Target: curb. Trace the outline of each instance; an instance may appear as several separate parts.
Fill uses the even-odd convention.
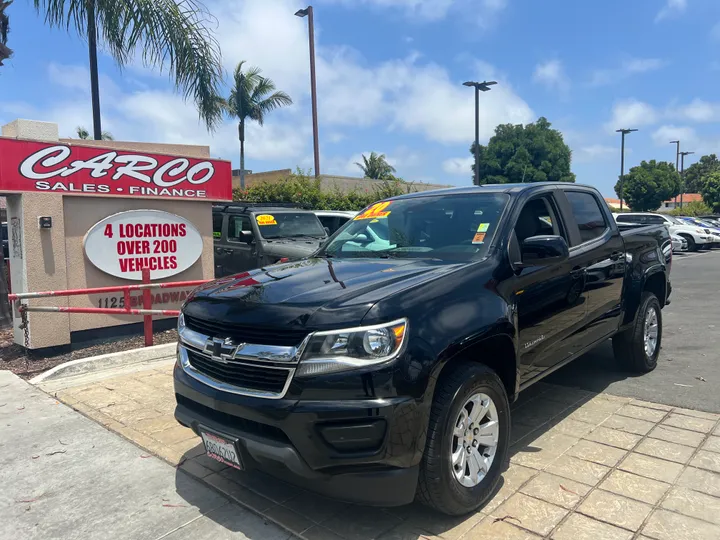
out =
[[[176,343],[171,343],[123,351],[75,360],[59,365],[28,381],[35,386],[39,383],[61,379],[68,377],[91,373],[111,368],[165,359],[174,358],[176,353]]]

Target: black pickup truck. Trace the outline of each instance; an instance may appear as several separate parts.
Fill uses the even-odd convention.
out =
[[[464,514],[482,505],[493,492],[507,463],[510,425],[509,403],[524,389],[611,337],[618,362],[627,370],[643,373],[655,369],[662,340],[662,310],[670,295],[670,235],[664,226],[651,226],[620,232],[605,202],[595,189],[579,185],[541,183],[460,188],[405,195],[372,205],[339,230],[311,257],[290,263],[277,264],[212,282],[196,290],[187,300],[179,320],[178,361],[174,370],[177,420],[202,436],[208,455],[236,468],[259,469],[326,495],[371,505],[402,505],[416,499],[447,514]]]

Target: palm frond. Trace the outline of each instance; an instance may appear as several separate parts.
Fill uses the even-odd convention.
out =
[[[275,85],[273,81],[261,75],[262,71],[257,67],[249,67],[243,72],[245,62],[241,61],[235,68],[233,76],[233,86],[228,101],[227,113],[241,120],[249,119],[254,120],[263,126],[265,115],[269,112],[283,106],[292,104],[292,100],[289,95],[281,91],[275,91]]]
[[[200,116],[210,130],[221,120],[223,112],[216,98],[222,78],[221,58],[217,42],[209,28],[215,21],[198,0],[93,0],[95,4],[95,10],[99,36],[120,67],[124,66],[136,51],[141,51],[144,64],[170,73],[176,87],[185,97],[194,99]],[[44,15],[48,25],[69,29],[73,27],[82,38],[87,38],[87,10],[88,0],[33,0],[36,10]]]

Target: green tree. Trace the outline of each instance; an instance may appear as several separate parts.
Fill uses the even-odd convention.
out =
[[[76,129],[76,133],[79,139],[86,140],[90,139],[90,133],[85,127],[79,126]],[[111,141],[115,139],[114,138],[111,132],[107,131],[102,131],[102,140],[107,140]]]
[[[185,97],[194,99],[200,117],[210,130],[222,120],[222,109],[216,97],[222,80],[222,67],[218,45],[208,24],[213,19],[199,0],[33,0],[35,8],[49,26],[75,31],[89,46],[94,138],[102,139],[97,62],[97,47],[99,39],[119,66],[125,66],[139,51],[143,63],[150,67],[167,68],[178,90],[182,91]]]
[[[363,163],[356,162],[355,165],[361,169],[365,178],[378,179],[392,179],[396,169],[387,162],[385,154],[378,154],[373,151],[370,154],[369,158],[362,154]]]
[[[257,67],[249,67],[246,72],[243,72],[244,61],[240,61],[235,68],[231,93],[225,105],[229,114],[238,120],[238,131],[240,143],[240,171],[241,189],[245,188],[245,151],[244,147],[245,139],[245,124],[247,120],[254,120],[262,126],[266,115],[271,111],[280,107],[292,104],[292,100],[289,95],[282,91],[276,91],[274,81],[261,76],[261,69]]]
[[[715,172],[720,172],[720,161],[715,153],[710,155],[702,156],[699,161],[690,166],[684,171],[685,193],[700,193],[704,182],[708,176]]]
[[[575,182],[575,174],[571,172],[571,150],[564,141],[561,132],[551,128],[551,123],[542,116],[537,122],[524,125],[503,124],[496,127],[495,134],[490,140],[487,146],[480,145],[479,160],[479,184],[502,183],[540,182],[545,181]],[[469,151],[475,155],[474,142]]]
[[[13,52],[7,45],[9,30],[9,17],[6,12],[6,10],[14,0],[0,0],[0,66],[2,66],[4,61],[5,60],[11,57]]]
[[[707,175],[702,183],[700,191],[704,202],[711,207],[713,212],[720,212],[720,170]]]
[[[620,181],[616,184],[615,189],[616,194],[625,201],[633,211],[656,211],[664,201],[669,199],[680,193],[680,177],[673,164],[666,162],[642,161],[640,165],[630,169],[629,173],[625,175],[624,190],[624,198],[620,191]]]

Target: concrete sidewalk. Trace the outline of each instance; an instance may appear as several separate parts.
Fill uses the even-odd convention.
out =
[[[113,539],[172,539],[227,539],[282,540],[293,538],[290,534],[227,499],[211,488],[73,410],[7,371],[0,371],[0,519],[0,538],[17,540],[28,539]]]
[[[173,418],[174,398],[170,365],[99,379],[79,379],[57,391],[57,397],[97,421],[184,470],[241,504],[307,540],[424,540],[428,539],[469,540],[720,540],[720,415],[542,383],[530,387],[512,407],[511,466],[504,474],[502,486],[490,501],[476,513],[458,518],[445,517],[418,505],[386,509],[355,506],[320,497],[261,474],[235,471],[205,457],[201,442],[192,431],[178,425]]]

